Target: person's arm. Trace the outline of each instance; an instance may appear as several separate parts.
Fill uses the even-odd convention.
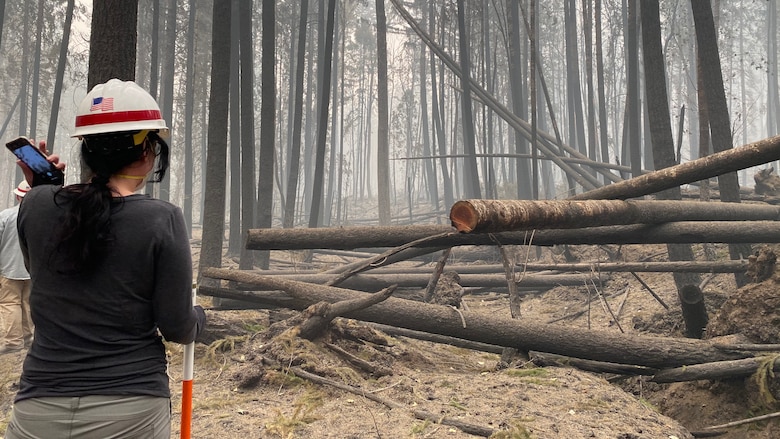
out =
[[[155,320],[161,333],[166,340],[178,343],[184,344],[193,342],[205,325],[205,313],[200,306],[193,307],[191,290],[192,286],[192,271],[191,252],[188,234],[181,210],[177,208],[171,218],[166,236],[157,252],[156,259],[154,305]]]

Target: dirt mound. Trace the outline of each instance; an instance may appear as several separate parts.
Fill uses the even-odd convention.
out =
[[[753,343],[780,344],[780,293],[780,275],[776,272],[768,279],[759,283],[747,285],[739,290],[726,301],[710,321],[706,331],[709,337],[721,336],[733,334],[740,334]]]
[[[323,337],[311,342],[296,337],[294,326],[280,331],[280,322],[240,346],[229,355],[248,360],[229,374],[237,393],[264,400],[274,392],[284,393],[287,402],[279,406],[275,417],[267,417],[264,428],[270,437],[365,438],[388,437],[472,438],[476,432],[493,432],[492,438],[624,438],[628,439],[693,438],[683,426],[647,406],[601,377],[571,368],[551,367],[539,368],[517,357],[508,369],[496,369],[500,356],[411,339],[390,337],[354,321],[338,320]],[[317,376],[316,384],[335,383],[316,388],[310,387],[311,375],[299,374],[300,369]],[[243,404],[250,413],[263,413],[262,405]],[[300,323],[297,316],[288,323]]]

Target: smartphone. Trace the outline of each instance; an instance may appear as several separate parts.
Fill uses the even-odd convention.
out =
[[[51,184],[60,185],[64,184],[64,176],[63,172],[55,167],[37,147],[26,137],[20,137],[7,143],[6,146],[16,157],[27,165],[32,170],[34,177],[33,182],[33,186],[40,184]]]

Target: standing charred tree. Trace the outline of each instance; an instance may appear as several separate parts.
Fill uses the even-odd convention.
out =
[[[593,57],[592,30],[594,18],[592,0],[587,0],[583,2],[583,17],[584,37],[585,59],[587,115],[588,139],[588,156],[594,161],[598,161],[597,146],[597,139],[595,98],[595,94],[593,84]],[[590,171],[595,175],[595,170]]]
[[[637,178],[641,173],[641,157],[640,108],[639,102],[640,98],[638,66],[637,8],[637,0],[628,0],[627,33],[626,53],[627,57],[627,119],[625,123],[627,130],[627,140],[623,147],[624,164],[627,157],[630,164],[632,176]]]
[[[342,20],[340,16],[342,12],[337,1],[336,1],[334,15],[334,24],[333,35],[335,40],[333,44],[333,59],[331,81],[331,94],[333,102],[331,120],[330,124],[331,128],[329,164],[328,169],[327,188],[324,198],[324,211],[322,217],[322,226],[330,226],[333,218],[333,205],[334,199],[341,193],[335,189],[340,188],[340,184],[336,185],[337,175],[341,173],[338,168],[337,157],[341,156],[340,149],[342,133],[339,132],[341,113],[340,105],[343,106],[343,87],[341,88],[342,94],[339,98],[339,78],[340,72],[339,68],[340,56],[339,44],[338,39],[340,34],[344,34],[339,27]]]
[[[177,0],[169,0],[166,18],[165,33],[164,61],[161,65],[162,69],[161,76],[161,101],[162,113],[165,120],[173,124],[174,79],[175,73],[175,63],[176,55],[175,44],[177,32],[176,22]],[[159,191],[158,198],[166,201],[170,199],[170,176],[167,176],[163,181],[159,183]],[[170,146],[173,148],[173,139],[171,136],[168,140]]]
[[[420,44],[420,55],[419,59],[420,79],[419,85],[420,89],[420,111],[422,115],[421,120],[421,130],[423,153],[424,157],[433,155],[431,149],[427,94],[428,88],[428,78],[426,65],[427,61],[427,46],[424,44]],[[434,165],[434,158],[425,159],[425,165],[426,179],[428,186],[428,194],[433,210],[438,212],[439,206],[439,198],[436,168]],[[418,3],[421,10],[425,10],[424,3],[420,0]]]
[[[227,140],[230,58],[231,1],[215,1],[213,7],[211,81],[209,100],[208,141],[207,161],[205,169],[205,184],[208,189],[205,195],[203,210],[203,231],[199,273],[203,272],[206,267],[221,267],[222,250],[225,222]]]
[[[446,137],[444,133],[441,106],[442,96],[440,99],[437,77],[436,60],[436,56],[430,56],[431,97],[432,116],[434,127],[434,133],[439,147],[440,161],[440,169],[442,177],[445,206],[451,206],[454,202],[454,198],[452,181],[447,165],[447,159],[444,157],[447,153],[447,146]],[[431,1],[429,5],[428,23],[433,35],[435,27],[435,8],[436,2]]]
[[[701,67],[700,72],[703,82],[709,117],[709,130],[714,152],[722,152],[733,148],[728,109],[723,82],[714,20],[710,0],[692,0],[691,3],[695,25],[695,30],[698,49],[698,56]],[[721,201],[728,202],[740,202],[739,185],[736,171],[719,175],[718,179]],[[729,244],[729,252],[732,259],[745,259],[752,254],[751,244]],[[735,277],[738,286],[742,286],[749,282],[745,273],[736,273]]]
[[[183,212],[185,220],[190,237],[192,236],[193,210],[193,157],[194,149],[192,133],[193,126],[194,106],[194,91],[195,65],[194,61],[195,39],[195,24],[196,0],[189,0],[188,24],[186,50],[185,93],[184,123],[184,191]]]
[[[252,11],[254,2],[250,0],[242,0],[239,5],[239,22],[240,100],[241,150],[241,218],[240,225],[241,235],[240,258],[239,269],[253,269],[253,253],[247,250],[243,242],[249,229],[255,227],[255,145],[254,130],[255,126],[254,103],[254,77]],[[269,160],[273,167],[273,156]]]
[[[231,0],[230,56],[229,113],[229,169],[229,208],[228,253],[231,257],[239,255],[241,244],[241,194],[241,120],[239,56],[240,25],[239,20],[239,10],[240,0]]]
[[[93,2],[90,43],[87,89],[91,90],[95,85],[105,82],[113,78],[124,80],[135,80],[137,33],[136,29],[138,4],[137,0],[106,0]],[[91,171],[82,163],[81,172],[81,181],[88,181]],[[27,75],[23,74],[23,82]]]
[[[780,132],[780,92],[778,89],[778,42],[777,33],[778,29],[777,8],[777,3],[770,0],[767,4],[767,110],[766,118],[767,132],[767,136],[771,136]]]
[[[321,94],[318,98],[318,112],[317,135],[314,180],[309,222],[309,227],[318,227],[321,223],[321,209],[323,198],[325,155],[327,144],[328,119],[330,99],[330,86],[332,67],[335,11],[335,0],[329,0],[325,30],[325,42],[321,59],[322,63],[320,67],[322,76]]]
[[[654,150],[653,154],[655,169],[660,169],[676,165],[676,159],[671,124],[669,116],[664,57],[661,44],[661,30],[658,0],[642,0],[641,5],[641,23],[645,73],[646,77],[655,79],[645,82],[650,130],[650,134]],[[679,296],[684,304],[683,291],[688,291],[691,287],[697,290],[701,278],[695,273],[681,273],[673,273]],[[667,244],[669,259],[673,261],[690,261],[694,259],[693,251],[690,244]],[[681,200],[681,194],[679,186],[657,194],[658,199]],[[687,334],[701,334],[702,327],[696,328],[687,327]],[[686,318],[686,325],[690,322]]]
[[[539,199],[539,174],[538,151],[538,128],[537,119],[538,115],[537,98],[537,89],[537,43],[536,10],[536,0],[530,0],[530,14],[529,37],[530,49],[529,86],[531,121],[531,147],[532,183],[531,190],[533,199]]]
[[[268,228],[272,227],[273,195],[274,159],[276,153],[275,149],[276,81],[276,47],[275,0],[263,0],[262,31],[262,51],[260,138],[257,214],[257,227],[262,228]],[[270,253],[266,251],[257,254],[257,263],[262,268],[268,268],[270,260]]]
[[[569,134],[568,139],[569,145],[577,148],[580,153],[585,154],[587,153],[585,146],[586,145],[581,93],[579,63],[577,33],[576,2],[573,0],[564,0],[565,28],[566,69],[567,95],[569,123]]]
[[[465,20],[465,7],[464,0],[457,0],[458,18],[459,46],[461,74],[462,96],[461,94],[462,121],[464,148],[464,195],[468,198],[481,198],[481,194],[476,154],[474,123],[472,111],[469,40]]]
[[[598,111],[601,159],[602,163],[610,163],[608,144],[608,127],[607,108],[605,90],[603,52],[601,17],[601,0],[596,0],[594,13],[595,31],[596,67],[597,88],[598,102]],[[609,179],[604,178],[605,183],[609,184]]]
[[[288,159],[288,174],[283,219],[283,227],[290,228],[294,226],[294,221],[300,164],[301,140],[301,129],[303,114],[303,93],[305,66],[305,53],[308,6],[308,0],[302,0],[300,4],[300,13],[295,67],[296,65],[294,89],[292,132],[292,140],[290,152]]]
[[[6,1],[4,0],[0,0],[0,43],[2,40],[2,32],[4,25],[5,9],[5,5]]]
[[[527,120],[522,74],[523,69],[521,43],[521,27],[517,1],[507,0],[507,21],[509,33],[508,44],[508,50],[509,56],[508,65],[510,80],[512,112],[523,120]],[[533,195],[531,191],[530,175],[531,173],[528,160],[524,158],[516,158],[515,163],[515,169],[517,190],[516,195],[518,199],[532,199]],[[525,155],[529,154],[528,142],[523,134],[515,129],[514,134],[515,153],[519,155]]]
[[[30,126],[29,134],[33,138],[37,138],[37,112],[39,95],[40,72],[42,37],[43,27],[44,5],[43,0],[39,0],[36,21],[36,35],[35,52],[33,58],[32,84],[31,97]]]
[[[136,33],[138,0],[104,0],[93,2],[89,56],[88,79],[87,87],[91,90],[95,85],[105,82],[112,78],[116,78],[124,80],[133,80],[135,75],[137,32]]]
[[[61,42],[54,88],[54,92],[52,100],[51,113],[49,123],[49,128],[47,134],[47,146],[49,153],[54,153],[54,141],[58,120],[60,101],[66,64],[71,26],[75,4],[75,0],[68,0],[65,15],[65,20],[63,26],[63,33]],[[0,8],[0,17],[3,17],[3,12]],[[2,33],[2,24],[0,24],[0,33]],[[4,21],[0,18],[0,22]]]
[[[390,203],[389,147],[389,139],[388,114],[389,110],[387,74],[387,53],[386,30],[386,20],[384,0],[375,0],[376,9],[377,27],[376,31],[377,45],[377,115],[378,125],[377,130],[378,134],[377,145],[377,177],[379,222],[382,226],[390,223],[391,216]]]

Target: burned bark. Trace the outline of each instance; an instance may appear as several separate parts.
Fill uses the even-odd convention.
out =
[[[454,233],[417,244],[418,248],[428,249],[417,254],[429,253],[450,247],[466,245],[478,245],[495,246],[498,241],[503,245],[531,245],[548,246],[564,244],[576,245],[692,243],[738,243],[743,242],[780,243],[780,221],[682,221],[660,224],[643,224],[591,227],[576,229],[560,229],[513,232],[459,234],[452,227],[435,225],[423,226],[351,227],[341,228],[293,229],[254,229],[249,231],[247,247],[254,250],[294,250],[322,248],[339,249],[350,249],[370,247],[395,247],[415,240],[449,231]]]
[[[305,319],[299,326],[299,336],[308,340],[312,340],[324,333],[327,327],[333,319],[347,313],[366,308],[385,300],[393,294],[396,286],[391,286],[379,292],[366,296],[347,299],[333,303],[325,302],[319,302],[307,308],[304,312]]]
[[[726,273],[747,271],[750,263],[746,260],[737,261],[733,260],[725,260],[721,261],[674,261],[630,262],[603,262],[599,261],[578,263],[517,263],[513,265],[515,272],[534,272],[547,271],[563,273],[570,272],[669,272]],[[462,274],[481,274],[502,273],[506,270],[502,264],[483,264],[471,265],[458,264],[449,265],[447,269]],[[436,271],[428,266],[417,266],[413,267],[383,267],[372,270],[370,275],[391,274],[429,274]],[[291,270],[263,270],[256,273],[270,276],[277,275],[289,275]],[[323,273],[318,270],[311,269],[307,270],[295,270],[296,275]]]
[[[383,324],[513,348],[523,351],[535,350],[585,359],[660,368],[665,368],[750,357],[748,353],[724,352],[706,341],[663,337],[655,337],[606,331],[572,329],[564,326],[513,319],[494,315],[486,316],[469,311],[455,310],[449,307],[391,298],[368,308],[344,314],[344,317]],[[281,290],[285,292],[257,293],[204,287],[202,293],[214,296],[264,303],[270,303],[293,309],[304,309],[314,303],[324,301],[332,303],[361,297],[364,293],[339,288],[320,286],[249,274],[242,271],[210,268],[203,273],[204,277],[250,283],[263,290]]]
[[[345,288],[371,292],[394,285],[405,288],[425,288],[432,275],[426,274],[359,274],[352,277],[339,284]],[[591,280],[598,282],[604,279],[598,275],[586,272],[581,274],[533,274],[529,273],[521,276],[517,273],[514,280],[516,285],[524,287],[545,288],[550,288],[561,285],[570,286],[579,286]],[[507,281],[504,275],[497,273],[493,274],[466,274],[460,275],[459,284],[464,287],[507,287]],[[278,278],[320,285],[326,285],[334,276],[326,274],[288,274],[269,275]],[[262,271],[246,271],[250,273],[268,275]]]
[[[686,163],[670,167],[579,194],[569,198],[575,200],[600,199],[629,199],[651,194],[682,185],[718,176],[727,173],[771,162],[777,159],[780,154],[780,136],[775,136],[752,143],[706,156]]]
[[[691,201],[605,200],[491,200],[474,199],[457,201],[451,208],[450,217],[452,224],[459,232],[476,233],[539,229],[561,229],[630,224],[650,224],[680,221],[725,221],[768,220],[775,221],[780,219],[780,209],[774,206],[762,205],[747,205],[732,203],[707,203]]]
[[[658,383],[665,383],[685,381],[704,380],[716,380],[749,376],[756,372],[763,361],[767,361],[766,358],[759,357],[698,364],[662,370],[654,374],[650,381]],[[772,370],[776,372],[780,372],[780,359],[774,359],[773,362]]]

